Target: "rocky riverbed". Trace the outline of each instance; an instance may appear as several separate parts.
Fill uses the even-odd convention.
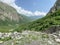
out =
[[[40,32],[32,31],[23,31],[22,33],[16,32],[11,33],[7,33],[5,34],[4,32],[5,36],[4,34],[2,39],[1,40],[1,36],[0,37],[1,41],[0,39],[0,45],[60,45],[60,32],[56,32],[52,34],[48,34]],[[6,40],[6,38],[7,36],[9,39]],[[3,34],[1,33],[0,33],[0,35]],[[9,36],[6,35],[10,34],[9,35]],[[2,40],[3,38],[4,40]],[[10,37],[11,38],[9,38],[9,37]],[[5,39],[4,39],[4,38],[5,38]]]

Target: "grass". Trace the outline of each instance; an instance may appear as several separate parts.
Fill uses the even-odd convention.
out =
[[[11,29],[14,29],[14,26],[0,26],[0,32],[10,32]]]

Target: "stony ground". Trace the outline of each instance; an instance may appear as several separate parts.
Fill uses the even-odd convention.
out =
[[[14,39],[7,41],[6,41],[2,43],[0,43],[0,45],[60,45],[60,32],[57,32],[52,34],[48,34],[39,32],[31,31],[25,31],[21,33],[21,35],[20,39]]]

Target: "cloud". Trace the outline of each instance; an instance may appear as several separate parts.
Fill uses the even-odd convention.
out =
[[[15,4],[15,0],[0,0],[0,2],[6,3],[7,4],[13,7],[17,10],[18,13],[23,14],[27,16],[42,16],[40,15],[44,16],[47,14],[44,12],[37,11],[33,12],[26,10],[21,7],[20,7]]]
[[[46,14],[46,13],[38,11],[35,11],[34,14],[37,15],[41,15],[45,16]]]
[[[15,3],[15,0],[0,0],[2,2],[6,3],[10,5],[10,4]]]

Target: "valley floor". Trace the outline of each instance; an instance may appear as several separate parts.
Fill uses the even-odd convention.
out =
[[[48,34],[40,32],[32,31],[23,31],[22,33],[18,32],[15,32],[11,33],[13,32],[5,33],[1,33],[0,31],[0,45],[60,45],[60,32],[57,32],[52,34]]]

